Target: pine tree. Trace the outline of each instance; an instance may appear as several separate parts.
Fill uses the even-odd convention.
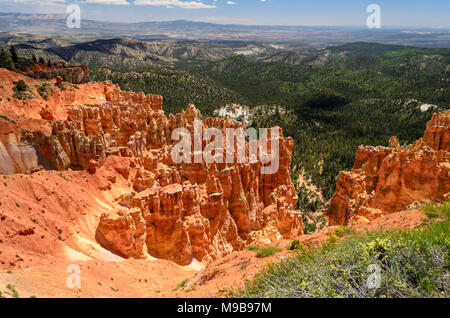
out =
[[[68,72],[65,70],[64,71],[62,74],[62,77],[64,82],[69,82]]]
[[[11,57],[8,53],[8,52],[3,49],[2,49],[0,53],[0,67],[6,68],[13,71],[15,70],[15,66],[13,61]]]
[[[10,50],[11,57],[14,63],[17,63],[18,61],[18,56],[16,50],[14,46],[12,46],[11,45]]]
[[[22,80],[19,80],[17,83],[16,87],[18,91],[23,92],[27,90],[28,89],[28,85]]]
[[[3,48],[0,52],[0,67],[6,67],[7,63],[7,60],[9,57],[5,50]]]

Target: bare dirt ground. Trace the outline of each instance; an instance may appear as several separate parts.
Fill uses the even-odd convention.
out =
[[[5,263],[0,264],[0,289],[6,297],[12,293],[5,287],[9,284],[13,285],[21,297],[61,297],[65,298],[106,297],[156,297],[200,298],[209,297],[226,297],[230,292],[240,289],[269,263],[273,263],[294,255],[291,251],[286,250],[287,241],[283,240],[276,243],[282,250],[274,255],[264,258],[256,258],[256,252],[247,250],[234,252],[205,266],[200,263],[194,263],[189,266],[181,267],[169,261],[152,259],[143,260],[123,259],[102,248],[95,242],[94,234],[100,212],[108,208],[105,196],[120,190],[119,186],[109,192],[98,191],[99,180],[85,172],[64,172],[64,177],[70,180],[70,184],[56,172],[39,172],[30,176],[24,175],[8,176],[2,180],[0,197],[2,216],[0,236],[0,260]],[[357,231],[384,230],[394,228],[413,228],[422,224],[424,216],[420,210],[408,210],[386,216],[368,223],[353,226]],[[336,228],[327,228],[317,233],[300,236],[299,240],[306,245],[323,243]],[[71,263],[80,266],[81,288],[69,288],[67,282],[73,273],[66,271]],[[55,187],[65,187],[62,195]],[[182,282],[186,282],[182,288],[177,288]],[[8,183],[6,190],[3,183]]]

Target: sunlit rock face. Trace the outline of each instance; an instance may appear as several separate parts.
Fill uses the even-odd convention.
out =
[[[78,65],[69,65],[65,63],[54,63],[50,66],[45,65],[36,63],[28,67],[25,72],[26,75],[35,79],[46,80],[50,80],[62,75],[71,83],[77,84],[81,84],[90,82],[89,70],[86,64]]]
[[[440,201],[448,199],[450,190],[450,111],[445,111],[433,115],[422,138],[410,145],[401,148],[396,137],[391,138],[389,147],[368,147],[362,146],[358,149],[354,166],[351,172],[341,172],[337,181],[337,192],[327,205],[325,209],[330,225],[343,225],[375,219],[383,215],[406,209],[413,203],[431,201]]]
[[[301,215],[295,211],[297,196],[289,175],[293,143],[292,139],[279,137],[280,156],[278,173],[271,175],[261,174],[261,162],[233,163],[187,163],[174,164],[171,154],[173,143],[170,136],[175,128],[185,128],[192,132],[194,121],[198,119],[201,113],[191,104],[184,113],[167,118],[159,111],[155,118],[148,120],[150,128],[144,127],[143,131],[128,136],[127,148],[120,151],[106,150],[106,153],[121,154],[121,158],[108,155],[102,163],[107,166],[120,166],[119,176],[127,181],[132,191],[124,195],[117,201],[122,210],[102,215],[97,232],[97,240],[106,248],[124,257],[145,257],[146,253],[154,257],[168,259],[183,265],[189,264],[195,259],[208,262],[245,247],[249,243],[256,241],[269,243],[280,238],[295,236],[302,232]],[[228,120],[210,118],[203,121],[204,128],[213,126],[224,132],[229,127],[242,127]],[[108,162],[114,158],[122,163],[112,165]],[[109,144],[120,146],[121,142],[109,140]],[[118,140],[127,139],[122,136]],[[142,225],[145,231],[141,233]]]
[[[180,114],[165,116],[163,109],[163,96],[121,91],[118,86],[107,82],[82,84],[77,88],[62,90],[52,83],[53,93],[44,101],[39,95],[22,103],[15,100],[0,106],[16,123],[5,122],[0,133],[0,174],[30,173],[40,170],[59,170],[69,174],[86,170],[96,181],[95,195],[101,195],[109,209],[101,214],[95,234],[96,241],[103,247],[124,258],[145,258],[151,256],[170,260],[182,265],[190,264],[194,259],[208,262],[240,249],[253,242],[269,243],[284,237],[289,238],[302,233],[301,215],[295,208],[297,201],[295,188],[290,178],[291,156],[293,140],[282,136],[281,128],[276,139],[279,146],[279,166],[275,174],[263,174],[261,170],[263,164],[257,160],[250,161],[247,142],[239,143],[233,151],[237,153],[239,147],[246,149],[243,163],[207,163],[204,159],[199,163],[174,163],[172,149],[178,141],[171,140],[173,131],[181,127],[193,134],[195,121],[201,119],[201,113],[191,104]],[[200,129],[215,128],[225,136],[227,128],[246,128],[228,119],[207,118],[202,120]],[[25,78],[30,87],[37,87],[38,81]],[[5,71],[6,76],[13,77],[12,72]],[[56,192],[65,190],[57,187]]]

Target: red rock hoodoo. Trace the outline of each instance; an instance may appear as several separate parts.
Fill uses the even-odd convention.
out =
[[[448,200],[450,193],[450,111],[434,114],[428,124],[423,138],[406,147],[401,147],[396,137],[391,138],[389,147],[368,147],[362,146],[358,149],[354,166],[351,172],[341,172],[338,177],[336,193],[327,205],[325,209],[330,225],[346,225],[375,219],[385,214],[400,211],[417,202],[436,201]]]
[[[253,242],[271,242],[283,237],[288,238],[302,233],[301,214],[294,210],[298,199],[290,177],[291,155],[293,139],[279,137],[280,159],[278,173],[271,175],[260,174],[261,162],[228,164],[206,163],[176,164],[172,161],[171,152],[174,142],[170,139],[174,128],[185,128],[192,132],[194,120],[201,118],[200,113],[192,104],[181,114],[166,116],[162,109],[163,100],[162,96],[120,91],[119,86],[108,83],[80,84],[79,88],[62,90],[52,85],[53,92],[45,101],[38,97],[22,102],[14,101],[0,103],[0,113],[8,115],[12,122],[3,121],[0,133],[0,174],[32,173],[39,170],[61,170],[69,173],[84,169],[99,182],[98,188],[109,201],[111,208],[101,215],[95,235],[97,242],[106,249],[125,258],[145,258],[149,255],[170,260],[182,265],[190,264],[194,259],[208,262],[240,249]],[[203,120],[203,128],[214,127],[222,131],[243,126],[224,119],[208,118]],[[39,82],[23,77],[31,88]],[[1,70],[7,78],[12,76],[12,72]],[[0,88],[9,91],[7,84]]]

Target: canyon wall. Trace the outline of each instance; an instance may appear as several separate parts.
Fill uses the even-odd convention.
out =
[[[25,72],[25,75],[35,79],[46,80],[51,80],[57,77],[57,76],[66,77],[67,81],[74,84],[81,84],[90,82],[90,77],[88,68],[87,64],[75,65],[69,65],[65,63],[60,63],[56,62],[51,65],[53,66],[48,66],[41,64],[34,64],[28,67]]]
[[[355,163],[351,172],[341,172],[338,177],[336,193],[324,209],[330,225],[346,225],[358,222],[366,222],[388,214],[406,209],[412,204],[422,202],[447,200],[450,196],[450,110],[434,115],[428,123],[423,137],[409,146],[401,147],[396,137],[391,138],[389,147],[374,147],[362,146],[357,150]]]

